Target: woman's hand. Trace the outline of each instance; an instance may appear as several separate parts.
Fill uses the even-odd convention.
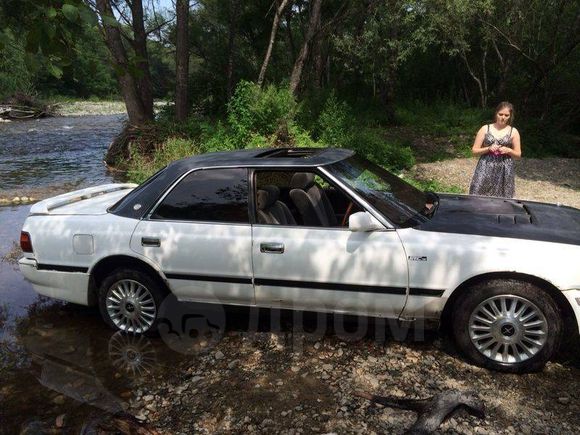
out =
[[[491,153],[495,153],[501,150],[501,148],[504,148],[496,144],[492,144],[494,145],[489,146],[489,150]]]
[[[512,149],[510,147],[502,146],[497,148],[499,148],[499,153],[503,155],[511,155]]]

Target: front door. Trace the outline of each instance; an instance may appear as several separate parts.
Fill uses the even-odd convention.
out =
[[[396,231],[353,232],[349,230],[347,220],[344,215],[359,209],[341,190],[322,178],[320,174],[257,171],[254,180],[257,195],[267,197],[266,201],[257,201],[256,222],[253,226],[253,246],[252,251],[256,304],[262,306],[318,311],[341,312],[373,316],[398,317],[405,305],[408,281],[406,254]],[[288,209],[294,218],[280,223],[280,208]],[[327,214],[317,221],[316,215]],[[324,200],[324,207],[316,202]],[[277,198],[271,197],[273,191]],[[314,211],[307,208],[311,205]]]

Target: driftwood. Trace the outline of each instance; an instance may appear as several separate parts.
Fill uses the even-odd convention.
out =
[[[0,106],[0,118],[9,119],[14,119],[16,120],[23,119],[40,118],[48,115],[47,111],[37,108],[28,106],[14,105],[9,105],[7,106]]]
[[[364,392],[355,392],[354,395],[382,405],[388,407],[414,411],[419,415],[413,426],[405,433],[410,435],[429,434],[436,430],[440,424],[449,418],[455,413],[461,410],[465,410],[470,414],[482,419],[485,418],[485,407],[483,402],[476,393],[464,392],[444,392],[427,399],[404,399],[393,397],[386,397],[374,395]]]

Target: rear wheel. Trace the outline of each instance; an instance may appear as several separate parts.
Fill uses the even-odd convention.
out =
[[[562,323],[558,308],[548,294],[533,284],[514,280],[504,279],[488,281],[475,286],[464,293],[455,304],[453,312],[453,332],[457,344],[464,354],[477,364],[495,370],[516,373],[535,371],[540,370],[555,352],[561,337]]]
[[[106,323],[113,328],[126,332],[139,334],[156,331],[159,315],[159,308],[165,295],[160,285],[147,274],[141,271],[132,269],[118,269],[104,280],[99,290],[99,305],[102,316]]]

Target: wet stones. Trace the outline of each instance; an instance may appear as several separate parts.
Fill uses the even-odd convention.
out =
[[[16,196],[12,198],[0,198],[0,206],[5,205],[16,205],[29,204],[37,201],[37,199],[33,197],[25,196]]]

